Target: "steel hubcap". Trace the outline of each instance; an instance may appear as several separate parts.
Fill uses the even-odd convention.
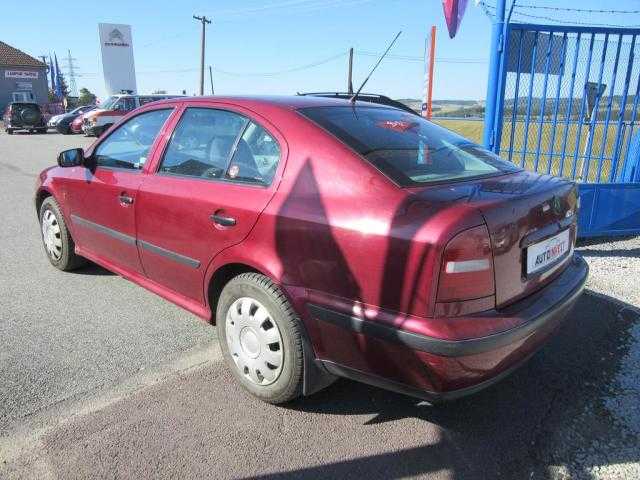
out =
[[[257,385],[266,386],[276,381],[282,371],[283,361],[283,345],[282,338],[277,325],[266,308],[254,298],[242,297],[233,302],[226,315],[226,340],[228,348],[237,368],[248,380]]]
[[[46,210],[42,219],[42,232],[44,244],[48,254],[55,260],[59,260],[62,254],[62,243],[60,226],[55,216],[51,210]]]

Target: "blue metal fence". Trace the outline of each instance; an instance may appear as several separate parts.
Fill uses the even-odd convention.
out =
[[[582,209],[579,221],[579,234],[583,236],[640,233],[640,161],[639,103],[640,99],[640,29],[510,23],[494,23],[494,32],[501,32],[494,46],[498,57],[492,58],[487,101],[484,138],[485,145],[509,160],[534,171],[567,177],[579,181]]]

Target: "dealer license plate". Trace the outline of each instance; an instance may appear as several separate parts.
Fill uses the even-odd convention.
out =
[[[532,245],[527,248],[527,275],[535,273],[555,263],[560,259],[568,255],[571,249],[570,240],[570,231],[567,229],[554,236]]]

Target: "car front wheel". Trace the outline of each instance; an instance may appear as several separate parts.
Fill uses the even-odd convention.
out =
[[[86,260],[75,253],[75,245],[63,217],[58,204],[54,198],[50,196],[45,199],[40,208],[40,219],[41,231],[44,249],[51,264],[57,268],[64,271],[69,271],[77,268],[85,264]]]
[[[304,355],[302,341],[301,323],[282,291],[269,278],[257,273],[246,273],[233,278],[224,288],[220,296],[216,313],[218,337],[226,363],[239,383],[254,396],[268,403],[279,404],[290,401],[300,396],[302,392]]]

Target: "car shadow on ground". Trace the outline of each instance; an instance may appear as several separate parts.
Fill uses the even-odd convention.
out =
[[[85,266],[72,271],[69,273],[82,275],[101,276],[114,276],[117,274],[110,271],[92,262],[88,261],[88,264]]]
[[[433,406],[415,399],[342,379],[330,387],[289,407],[297,410],[333,415],[372,415],[366,424],[373,425],[413,417],[435,424],[442,430],[439,443],[403,450],[390,449],[388,453],[305,469],[263,476],[259,478],[345,478],[357,472],[360,477],[379,477],[381,471],[386,478],[399,478],[449,469],[452,478],[550,478],[555,469],[562,468],[574,478],[591,478],[588,468],[640,461],[639,440],[614,421],[604,402],[616,394],[613,381],[632,340],[629,331],[640,319],[637,311],[611,298],[587,292],[581,299],[555,338],[526,364],[507,379],[474,396],[449,403]]]
[[[640,257],[640,248],[634,248],[630,249],[613,249],[609,250],[587,249],[580,249],[579,252],[583,257],[615,257],[632,258],[636,258]]]
[[[638,237],[634,235],[628,235],[630,236],[612,237],[607,237],[580,239],[577,243],[576,246],[577,251],[584,257],[611,257],[634,258],[640,257],[640,249],[636,248],[628,248],[620,247],[620,242],[622,242],[636,238]],[[595,248],[587,248],[590,247],[595,247],[599,245],[604,245],[614,243],[618,248],[607,249]]]

